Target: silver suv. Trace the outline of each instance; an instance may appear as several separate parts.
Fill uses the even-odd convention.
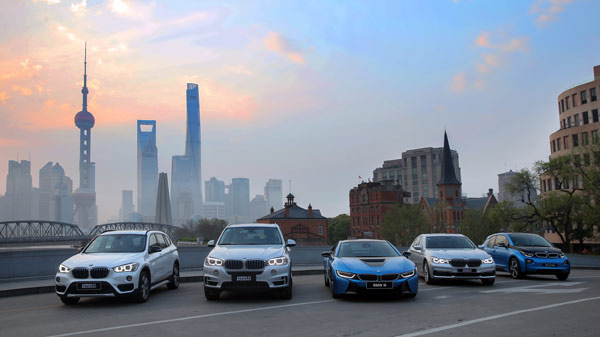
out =
[[[179,260],[177,248],[166,234],[159,231],[150,230],[148,231],[108,231],[97,236],[79,253],[61,263],[56,275],[56,292],[64,304],[76,304],[81,297],[129,296],[140,302],[146,302],[152,289],[166,284],[169,289],[176,289],[179,285]]]
[[[213,239],[207,244],[213,248],[210,252],[204,262],[204,292],[207,300],[217,300],[223,290],[249,289],[270,289],[278,292],[282,299],[292,299],[292,283],[291,262],[289,254],[290,248],[297,243],[291,239],[286,242],[277,224],[244,224],[242,225],[229,225],[224,229],[216,244]]]

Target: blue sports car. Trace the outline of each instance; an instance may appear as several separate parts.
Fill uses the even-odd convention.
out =
[[[325,285],[330,287],[333,298],[339,298],[347,292],[364,293],[362,292],[383,293],[388,292],[409,297],[416,297],[418,290],[418,279],[415,264],[406,258],[390,242],[383,240],[343,240],[334,246],[331,251],[323,252],[325,272]]]

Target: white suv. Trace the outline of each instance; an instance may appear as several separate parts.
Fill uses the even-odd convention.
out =
[[[76,304],[81,297],[129,296],[138,302],[146,302],[152,289],[166,284],[169,289],[176,289],[179,285],[179,262],[178,251],[176,247],[165,233],[153,230],[146,231],[107,231],[97,236],[79,253],[61,263],[56,276],[56,292],[64,304]]]

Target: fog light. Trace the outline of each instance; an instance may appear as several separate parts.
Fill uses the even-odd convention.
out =
[[[274,276],[277,272],[277,270],[273,269],[271,271],[272,276],[273,274]]]
[[[566,265],[570,264],[569,263],[569,260],[565,260],[564,263]]]
[[[218,275],[219,273],[219,271],[218,270],[214,270],[213,274],[214,272],[214,275]]]
[[[533,260],[529,259],[526,259],[526,263],[529,264],[533,263]]]
[[[61,280],[60,277],[56,277],[56,281],[58,284]]]
[[[127,276],[126,279],[128,281],[132,281],[132,276]]]

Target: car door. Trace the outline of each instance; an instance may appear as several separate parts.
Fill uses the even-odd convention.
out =
[[[508,261],[511,253],[509,249],[508,250],[509,242],[505,235],[497,235],[492,251],[494,255],[493,255],[496,265],[499,265],[505,269],[503,270],[508,270]]]
[[[158,244],[161,249],[159,253],[158,263],[160,272],[160,279],[155,281],[162,280],[170,276],[172,268],[172,264],[171,264],[169,248],[165,239],[164,235],[159,233],[155,233],[158,243]]]
[[[494,243],[496,239],[497,236],[495,235],[487,239],[483,244],[483,250],[491,256],[496,260],[495,252],[493,251]]]
[[[339,241],[337,244],[332,247],[330,254],[325,260],[325,271],[328,275],[329,279],[333,279],[333,275],[331,275],[331,264],[333,263],[335,256],[337,248],[339,245]]]
[[[177,258],[177,249],[168,236],[164,234],[161,234],[165,242],[165,247],[163,250],[165,257],[166,265],[165,265],[167,276],[170,276],[172,272],[172,267],[174,264]]]
[[[417,270],[421,273],[423,273],[422,268],[424,256],[422,244],[423,240],[423,235],[419,235],[413,242],[409,248],[410,255],[409,259],[416,265]]]
[[[151,276],[151,282],[155,282],[160,279],[162,273],[160,263],[160,252],[151,253],[152,246],[159,246],[160,248],[157,237],[155,233],[150,233],[148,241],[148,251],[147,249],[148,257],[148,262],[150,270]]]

